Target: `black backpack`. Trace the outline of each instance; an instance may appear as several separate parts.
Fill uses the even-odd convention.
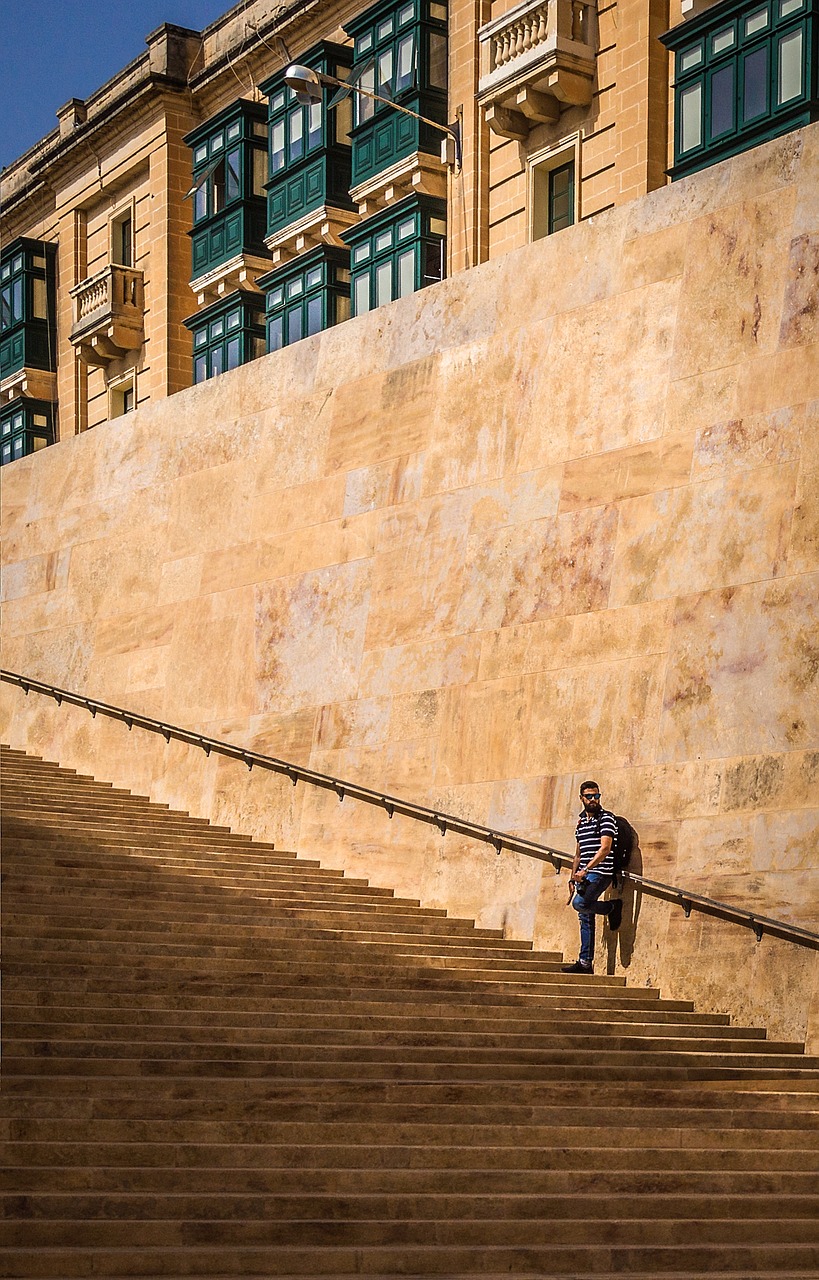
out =
[[[637,844],[637,836],[633,827],[625,817],[614,814],[617,827],[617,834],[613,846],[613,883],[616,887],[622,882],[624,873],[628,868],[633,852]]]

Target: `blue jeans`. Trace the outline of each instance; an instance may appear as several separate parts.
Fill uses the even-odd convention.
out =
[[[580,949],[579,960],[582,965],[593,965],[595,945],[595,915],[608,915],[609,903],[599,903],[599,899],[612,882],[612,876],[591,872],[583,881],[588,887],[583,895],[575,893],[571,905],[578,912],[580,931]]]

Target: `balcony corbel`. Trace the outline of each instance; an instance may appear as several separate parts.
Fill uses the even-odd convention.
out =
[[[481,74],[477,96],[491,129],[502,136],[524,141],[532,127],[545,123],[556,123],[567,107],[587,105],[592,101],[596,54],[592,41],[591,3],[580,0],[525,0],[509,12],[480,28]]]
[[[70,340],[84,361],[90,365],[103,366],[142,345],[144,338],[144,302],[143,273],[132,268],[111,264],[92,277],[73,287],[70,291],[73,303],[73,323],[70,335]]]

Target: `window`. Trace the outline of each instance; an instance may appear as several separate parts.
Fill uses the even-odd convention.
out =
[[[531,239],[536,240],[552,234],[574,224],[576,220],[576,164],[573,149],[531,163]]]
[[[53,443],[54,406],[47,402],[24,399],[17,399],[0,409],[0,465],[4,465],[24,456],[31,454]]]
[[[675,162],[671,177],[678,177],[819,118],[816,58],[809,53],[816,43],[819,14],[818,0],[765,0],[764,4],[726,0],[663,36],[663,43],[675,53]]]
[[[267,351],[275,351],[350,318],[350,284],[349,253],[343,250],[322,247],[302,256],[298,261],[268,274],[258,282],[267,292]]]
[[[344,238],[351,246],[352,297],[354,313],[358,315],[441,280],[445,274],[446,242],[445,204],[430,198],[414,197],[403,202],[388,214],[381,214],[349,230]]]
[[[0,378],[27,367],[54,371],[56,364],[55,274],[56,247],[43,242],[20,238],[7,245],[0,256]]]
[[[133,209],[130,204],[126,209],[119,212],[112,217],[110,225],[110,259],[112,263],[132,268],[135,260],[133,242]]]
[[[353,78],[361,89],[388,100],[383,104],[360,94],[353,94],[353,186],[415,151],[437,153],[440,148],[440,132],[393,110],[388,104],[393,100],[428,119],[447,122],[447,13],[444,5],[426,0],[409,0],[402,3],[386,0],[345,25],[354,42]]]
[[[270,178],[267,184],[267,234],[271,236],[321,206],[353,208],[349,193],[351,174],[350,145],[351,101],[347,98],[331,108],[332,93],[324,95],[320,101],[307,105],[299,103],[293,90],[285,85],[283,71],[262,84],[262,90],[268,97],[269,154],[268,161]],[[323,42],[300,57],[299,62],[342,81],[349,75],[351,52],[344,46]]]
[[[200,383],[256,358],[265,353],[264,324],[261,296],[243,297],[237,292],[184,322],[193,335],[193,383]]]
[[[193,181],[187,194],[193,204],[193,279],[246,252],[264,254],[265,216],[267,165],[267,133],[265,108],[260,104],[240,100],[186,136],[185,141],[192,151]]]
[[[114,419],[133,411],[136,407],[135,371],[131,370],[128,374],[109,384],[109,419]]]

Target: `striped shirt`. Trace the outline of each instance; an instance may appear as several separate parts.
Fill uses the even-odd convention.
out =
[[[593,874],[614,875],[613,849],[617,834],[616,820],[614,814],[601,808],[599,814],[593,816],[582,813],[576,827],[576,839],[580,849],[580,869],[584,869],[599,851],[602,837],[612,836],[612,848],[603,861],[593,868]]]

